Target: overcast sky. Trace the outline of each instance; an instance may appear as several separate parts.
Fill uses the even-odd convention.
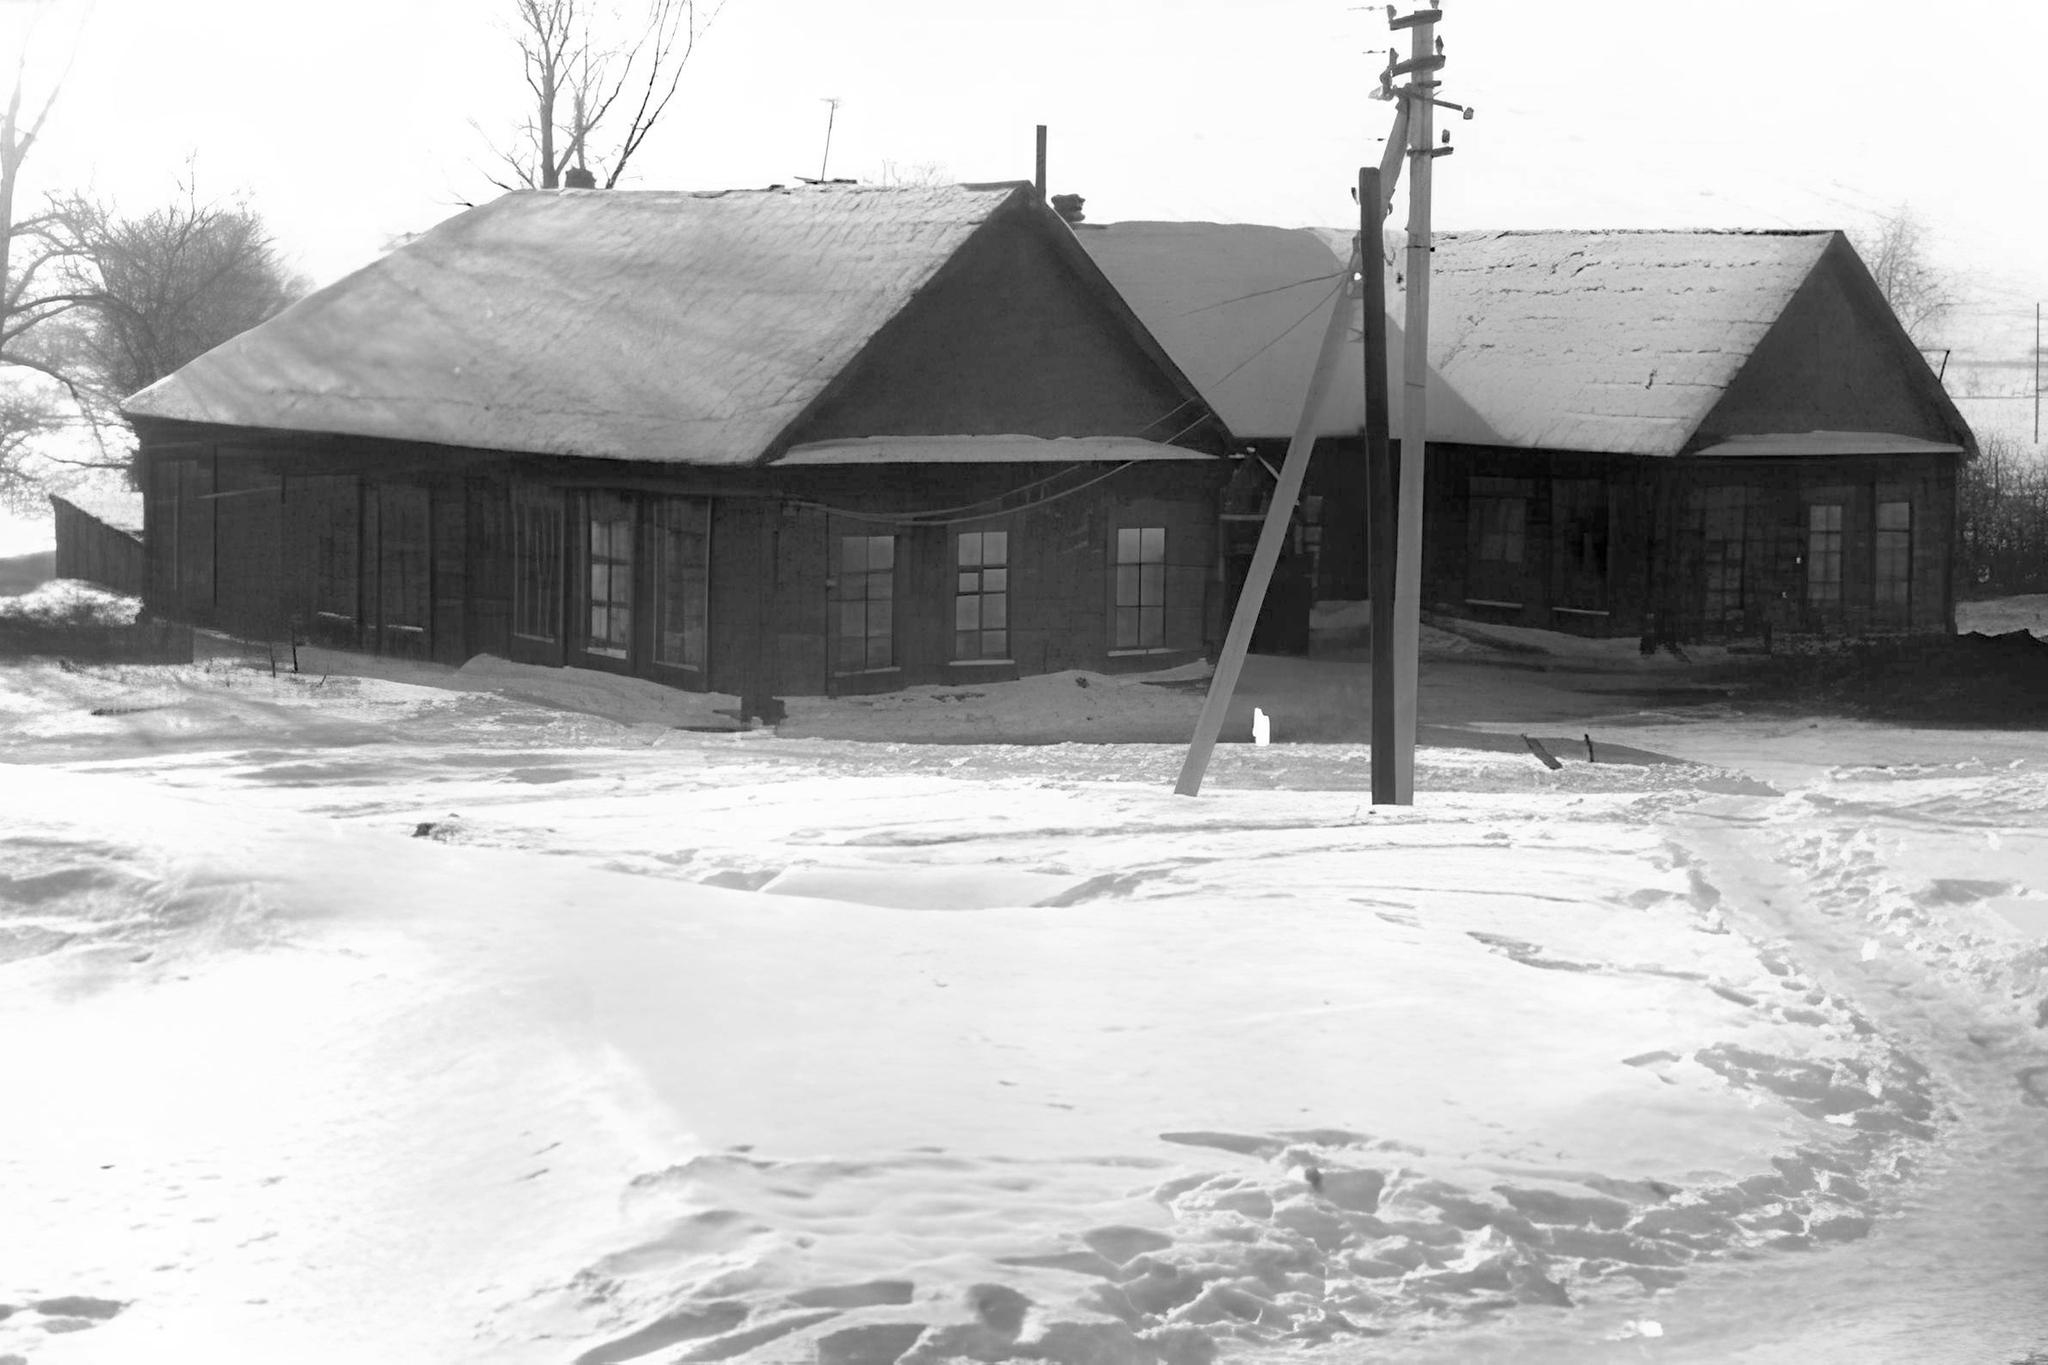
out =
[[[2048,23],[2031,0],[1988,0],[1955,11],[1891,0],[1729,0],[1713,4],[1444,0],[1445,97],[1477,107],[1476,121],[1451,123],[1456,155],[1437,162],[1437,227],[1856,227],[1903,203],[1927,220],[1936,256],[1973,286],[1952,333],[1989,387],[2026,391],[2035,300],[2048,296],[2048,200],[2041,73]],[[1303,225],[1353,222],[1349,190],[1360,162],[1376,161],[1392,108],[1367,98],[1391,41],[1384,8],[1327,0],[729,0],[694,55],[678,102],[633,162],[627,184],[645,189],[756,186],[819,173],[829,96],[840,97],[829,172],[870,179],[887,163],[938,163],[955,179],[1028,178],[1034,123],[1051,125],[1052,190],[1084,193],[1090,220],[1197,219]],[[32,99],[73,64],[25,177],[30,191],[91,187],[137,210],[166,198],[192,156],[203,196],[248,195],[307,274],[323,284],[371,260],[387,241],[493,195],[488,142],[517,119],[523,90],[508,23],[513,0],[61,0],[28,47]],[[32,0],[0,0],[14,45]]]

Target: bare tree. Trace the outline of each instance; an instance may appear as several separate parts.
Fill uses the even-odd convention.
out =
[[[927,161],[907,164],[885,159],[881,162],[878,174],[874,177],[875,183],[887,187],[904,187],[927,188],[948,185],[954,183],[950,170],[941,162]]]
[[[52,208],[77,292],[86,302],[82,317],[73,324],[78,337],[65,367],[100,417],[111,413],[122,399],[280,311],[306,292],[308,284],[285,265],[259,214],[245,203],[201,203],[189,177],[181,200],[137,216],[123,216],[107,203],[82,194],[52,199]]]
[[[50,211],[16,217],[23,167],[40,136],[61,91],[69,63],[36,102],[29,99],[31,37],[53,6],[39,3],[30,17],[0,123],[0,498],[16,504],[36,492],[37,482],[29,470],[29,458],[39,441],[66,425],[66,395],[75,398],[71,379],[59,363],[64,317],[82,303],[58,280],[68,260]]]
[[[1952,279],[1929,259],[1927,229],[1910,205],[1901,205],[1889,213],[1880,215],[1867,231],[1851,231],[1850,238],[1900,322],[1917,345],[1930,345],[1936,329],[1959,301]]]
[[[514,0],[517,42],[532,103],[529,119],[519,128],[510,147],[493,146],[502,175],[489,175],[500,188],[558,188],[572,170],[588,172],[592,183],[614,188],[631,160],[666,111],[697,43],[723,9],[723,0],[716,0],[700,15],[698,0],[650,0],[627,38],[617,36],[627,28],[616,12],[601,10],[601,0]]]

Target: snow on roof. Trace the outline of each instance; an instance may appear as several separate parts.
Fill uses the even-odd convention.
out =
[[[1700,425],[1819,260],[1832,232],[1769,233],[1685,232],[1458,232],[1437,236],[1430,281],[1430,352],[1446,381],[1476,406],[1503,443],[1515,446],[1660,455],[1676,454]]]
[[[1025,435],[992,436],[900,436],[845,439],[792,446],[774,465],[858,465],[908,463],[975,463],[1110,462],[1217,459],[1202,451],[1127,437],[1045,438]]]
[[[1235,436],[1252,438],[1289,435],[1296,423],[1345,265],[1311,231],[1242,224],[1133,222],[1079,228],[1075,236]],[[1356,431],[1362,421],[1362,383],[1335,389],[1322,429],[1327,432]],[[1351,372],[1362,372],[1362,352],[1356,342],[1346,350]]]
[[[1810,272],[1833,234],[1826,231],[1782,233],[1537,231],[1438,233],[1431,271],[1429,435],[1432,441],[1667,455],[1682,448]],[[1080,232],[1079,239],[1237,435],[1262,438],[1291,434],[1319,346],[1331,294],[1355,236],[1345,229],[1287,229],[1246,225],[1133,223]],[[1355,332],[1340,363],[1341,380],[1318,429],[1327,435],[1356,431],[1362,416],[1362,351]],[[1405,260],[1388,250],[1389,361],[1393,432],[1399,434],[1404,291],[1396,284]]]
[[[1776,433],[1732,436],[1693,453],[1704,456],[1769,457],[1944,454],[1961,454],[1965,449],[1959,445],[1884,433],[1821,431],[1798,433]]]
[[[129,415],[413,440],[480,448],[702,464],[745,464],[759,454],[1018,186],[903,188],[841,186],[733,192],[518,191],[461,214],[131,397],[123,408]]]
[[[144,527],[144,501],[141,492],[124,489],[75,489],[50,495],[54,501],[61,501],[107,526],[140,537]]]

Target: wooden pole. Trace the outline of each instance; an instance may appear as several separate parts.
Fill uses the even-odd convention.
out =
[[[1046,203],[1048,185],[1047,181],[1048,167],[1047,163],[1048,143],[1048,132],[1047,125],[1036,125],[1035,189],[1041,204]]]
[[[1411,27],[1411,59],[1416,69],[1405,95],[1412,166],[1410,171],[1403,382],[1404,418],[1400,453],[1398,543],[1393,632],[1394,744],[1392,753],[1396,804],[1414,803],[1414,751],[1416,732],[1427,404],[1430,213],[1434,79],[1430,79],[1435,11],[1425,11]]]
[[[1330,317],[1302,409],[1275,487],[1246,578],[1240,592],[1197,727],[1175,789],[1179,795],[1196,796],[1232,697],[1268,586],[1288,530],[1316,436],[1319,419],[1348,327],[1350,280],[1359,268],[1359,256],[1354,252],[1335,288]]]
[[[828,103],[828,126],[826,132],[823,152],[821,156],[820,183],[826,182],[830,146],[834,124],[836,120],[836,110],[841,100],[836,97],[826,97],[823,102]]]
[[[1386,207],[1379,170],[1367,168],[1360,171],[1360,241],[1363,267],[1364,447],[1367,462],[1368,532],[1368,588],[1371,610],[1371,797],[1373,805],[1396,803],[1393,633],[1397,530],[1394,477],[1389,446],[1389,404],[1383,240]]]
[[[1354,250],[1339,283],[1317,361],[1244,584],[1240,592],[1205,702],[1174,791],[1183,796],[1197,795],[1234,691],[1305,474],[1317,433],[1320,414],[1348,328],[1351,284],[1361,268],[1360,254]],[[1379,173],[1389,195],[1397,177],[1409,119],[1405,106],[1398,109]]]

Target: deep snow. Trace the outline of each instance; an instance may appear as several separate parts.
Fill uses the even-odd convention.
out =
[[[2004,1361],[2048,1345],[2040,1222],[2048,1213],[2048,947],[2048,741],[1791,720],[1634,725],[1628,743],[1695,762],[1538,764],[1527,752],[1424,749],[1413,809],[1371,808],[1362,747],[1223,745],[1199,800],[1173,797],[1174,744],[936,746],[681,730],[718,709],[608,719],[519,700],[513,673],[406,682],[259,670],[227,658],[187,668],[0,666],[0,1025],[10,1120],[0,1128],[0,1227],[35,1230],[0,1242],[0,1354],[38,1361],[1173,1360],[1226,1358],[1924,1360],[1929,1332],[1968,1359]],[[1186,707],[1184,690],[1066,678],[968,699],[1019,733],[1064,689]]]

